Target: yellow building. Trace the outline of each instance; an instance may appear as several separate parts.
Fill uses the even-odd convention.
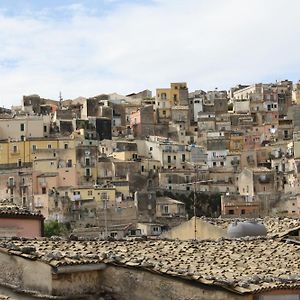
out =
[[[116,189],[113,187],[106,188],[102,187],[94,186],[90,186],[88,187],[77,187],[73,189],[72,190],[73,195],[71,197],[71,201],[74,201],[74,204],[80,207],[86,202],[90,201],[94,201],[96,205],[96,207],[101,208],[105,208],[105,206],[108,208],[113,207],[115,206],[116,200]]]
[[[75,148],[75,141],[69,138],[59,139],[39,138],[34,139],[30,139],[22,141],[5,140],[0,142],[0,165],[13,166],[19,167],[23,166],[27,164],[31,164],[34,160],[38,159],[51,158],[48,156],[52,156],[53,158],[68,159],[75,161],[75,152],[71,150],[72,151],[66,151],[66,150]]]
[[[170,88],[158,88],[156,91],[156,97],[155,104],[158,116],[159,121],[167,120],[171,118],[171,109],[173,106],[177,106],[188,105],[188,90],[187,85],[184,81],[180,83],[171,83],[171,84]]]
[[[113,158],[124,161],[133,160],[131,159],[137,158],[137,151],[114,151],[113,154]]]
[[[231,133],[230,138],[229,147],[230,151],[236,152],[243,151],[244,145],[244,136],[242,132],[233,132],[235,133]]]

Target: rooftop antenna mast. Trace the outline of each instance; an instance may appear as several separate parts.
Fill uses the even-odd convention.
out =
[[[62,102],[63,100],[61,90],[59,93],[59,107],[62,108]]]

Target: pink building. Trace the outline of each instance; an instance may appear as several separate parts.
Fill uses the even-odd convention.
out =
[[[155,122],[153,106],[152,105],[148,105],[138,109],[137,111],[131,113],[130,118],[130,126],[132,130],[134,136],[139,138],[143,138],[149,135],[155,135]]]
[[[44,230],[44,217],[39,213],[33,213],[27,210],[17,206],[11,205],[12,206],[6,205],[0,207],[0,237],[11,237],[13,236],[31,238],[39,237],[43,236]]]

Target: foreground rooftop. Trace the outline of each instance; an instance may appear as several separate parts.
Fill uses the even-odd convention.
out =
[[[153,272],[157,274],[179,278],[209,286],[213,286],[228,290],[238,294],[252,294],[281,289],[300,289],[300,244],[296,241],[283,242],[279,239],[263,238],[245,238],[241,239],[222,239],[215,241],[181,241],[159,240],[89,241],[75,241],[55,239],[47,240],[4,239],[0,240],[0,252],[34,261],[39,261],[51,266],[54,274],[64,272],[70,267],[83,266],[83,265],[92,267],[101,264],[126,267]]]

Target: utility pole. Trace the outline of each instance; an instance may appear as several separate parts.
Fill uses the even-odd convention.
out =
[[[105,230],[105,234],[104,238],[106,239],[108,236],[108,232],[107,215],[107,204],[108,196],[107,194],[102,192],[101,194],[101,198],[103,202],[104,214]]]
[[[196,180],[194,180],[194,185],[193,183],[194,189],[193,203],[194,209],[194,238],[196,241],[197,237],[197,229],[196,214]]]
[[[104,202],[105,200],[104,204],[105,203],[104,215],[105,219],[105,238],[106,240],[108,236],[108,232],[107,217],[107,197],[106,195]]]

